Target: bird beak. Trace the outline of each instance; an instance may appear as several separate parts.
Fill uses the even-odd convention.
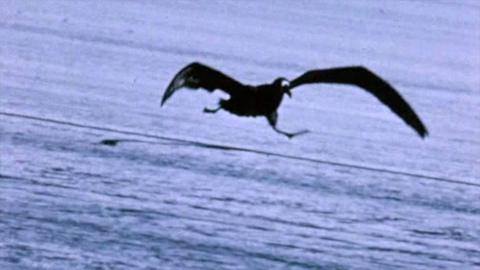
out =
[[[292,95],[290,90],[288,89],[284,92],[290,97],[288,98],[292,98]]]

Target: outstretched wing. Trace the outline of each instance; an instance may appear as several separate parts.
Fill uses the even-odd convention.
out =
[[[395,113],[407,124],[413,128],[423,139],[428,133],[426,128],[412,108],[392,86],[384,80],[366,68],[359,66],[353,66],[351,67],[344,67],[328,69],[312,70],[307,72],[290,82],[290,89],[304,84],[313,83],[330,83],[349,84],[359,86],[377,97],[380,101],[386,105]]]
[[[178,88],[186,87],[195,89],[199,88],[203,88],[211,92],[217,89],[219,89],[231,95],[235,95],[236,92],[243,90],[246,86],[219,71],[198,62],[193,62],[182,69],[175,75],[166,90],[161,101],[161,106],[165,103],[167,99],[171,97]]]

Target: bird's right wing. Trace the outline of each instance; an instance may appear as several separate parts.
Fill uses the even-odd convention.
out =
[[[230,95],[235,95],[238,91],[242,91],[246,86],[232,78],[217,70],[203,64],[197,62],[193,62],[182,69],[175,75],[166,90],[162,98],[161,105],[163,105],[175,92],[178,88],[186,87],[195,89],[200,88],[206,89],[207,91],[212,92],[217,89],[221,90]]]
[[[349,67],[343,67],[327,69],[321,69],[308,71],[290,82],[290,89],[304,84],[317,83],[334,83],[355,85],[371,93],[396,114],[407,124],[410,126],[422,137],[426,136],[428,132],[425,126],[412,108],[396,90],[387,82],[366,68],[359,66],[353,66]]]

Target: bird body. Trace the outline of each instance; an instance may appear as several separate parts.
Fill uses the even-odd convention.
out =
[[[283,98],[283,89],[279,86],[267,84],[256,86],[246,86],[244,90],[234,94],[232,94],[228,100],[222,99],[219,104],[221,108],[233,114],[240,116],[251,116],[255,117],[260,116],[264,116],[275,112],[280,105]]]
[[[310,70],[291,81],[280,76],[271,83],[254,86],[243,84],[217,70],[200,63],[194,62],[181,69],[174,77],[164,93],[161,104],[162,105],[179,89],[185,87],[191,89],[197,89],[201,88],[211,92],[217,89],[224,91],[229,95],[229,99],[220,99],[218,108],[213,109],[205,108],[204,113],[215,113],[221,109],[239,116],[265,116],[272,128],[277,132],[291,138],[308,132],[307,130],[291,133],[280,130],[276,127],[278,116],[278,109],[285,94],[291,97],[291,90],[303,84],[318,83],[338,83],[355,85],[366,90],[375,96],[414,129],[422,138],[428,134],[427,130],[419,118],[410,106],[391,85],[366,68],[357,66],[326,69]]]

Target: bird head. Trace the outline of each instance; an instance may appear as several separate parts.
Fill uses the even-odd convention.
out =
[[[287,94],[291,99],[292,95],[290,91],[290,81],[285,78],[281,77],[279,78],[278,78],[274,81],[274,85],[275,85],[281,88],[284,94]]]

